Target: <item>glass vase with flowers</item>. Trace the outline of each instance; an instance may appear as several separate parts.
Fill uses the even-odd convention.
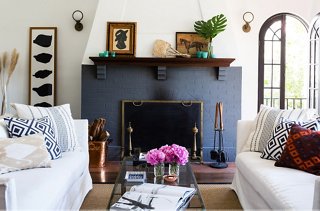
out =
[[[172,144],[171,146],[165,145],[160,148],[160,150],[164,152],[165,156],[165,162],[168,163],[169,163],[169,170],[168,174],[171,175],[179,176],[179,171],[180,165],[185,165],[188,161],[189,157],[189,153],[185,147],[177,145],[178,144]]]
[[[146,162],[154,166],[154,176],[157,177],[163,177],[164,175],[164,168],[165,154],[160,150],[155,148],[147,152],[146,157]]]

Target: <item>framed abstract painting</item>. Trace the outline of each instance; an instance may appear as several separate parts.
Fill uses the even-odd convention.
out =
[[[30,82],[29,83],[30,90],[29,91],[29,104],[34,106],[49,107],[54,106],[55,104],[56,89],[55,88],[56,78],[57,58],[56,54],[57,50],[57,27],[30,27],[29,57]]]
[[[136,54],[136,22],[108,22],[107,25],[107,36],[106,45],[107,43],[106,49],[111,52],[115,52],[118,55],[122,55],[135,56]]]

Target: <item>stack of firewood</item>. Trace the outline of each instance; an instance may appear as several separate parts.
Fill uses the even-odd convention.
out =
[[[106,123],[106,119],[102,118],[97,118],[99,119],[95,119],[92,124],[89,124],[89,129],[88,127],[89,135],[89,141],[107,141],[110,135],[108,132],[109,131],[104,130],[105,125]]]

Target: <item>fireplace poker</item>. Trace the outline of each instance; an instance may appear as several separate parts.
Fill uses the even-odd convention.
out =
[[[220,102],[216,104],[215,124],[214,145],[214,149],[210,152],[212,161],[213,160],[215,160],[217,161],[209,165],[212,167],[215,168],[224,168],[228,167],[228,164],[226,163],[227,157],[226,153],[223,148],[223,132],[224,128],[223,121],[223,106],[222,102]],[[218,149],[217,151],[216,149],[216,136],[218,131],[219,144]],[[218,127],[218,114],[219,116],[220,120],[219,129]]]

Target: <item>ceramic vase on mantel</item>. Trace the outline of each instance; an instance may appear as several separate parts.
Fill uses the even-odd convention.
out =
[[[154,165],[154,176],[157,177],[163,177],[164,175],[164,163],[159,163],[161,164]]]
[[[176,175],[178,178],[179,174],[179,169],[180,165],[176,163],[170,163],[169,166],[169,175]]]

